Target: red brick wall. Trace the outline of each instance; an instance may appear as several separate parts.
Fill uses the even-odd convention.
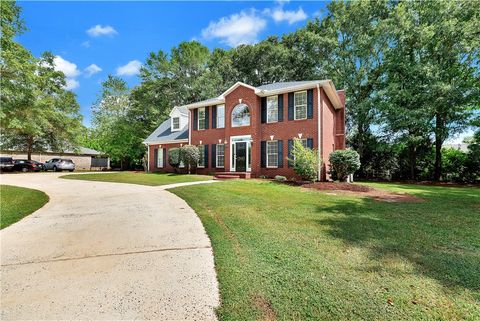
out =
[[[173,144],[164,144],[150,145],[149,160],[149,168],[150,172],[158,172],[162,173],[167,172],[174,172],[174,168],[168,163],[168,152],[170,148],[181,147],[182,145],[186,145],[187,143],[177,143]],[[154,149],[157,148],[165,148],[166,150],[166,158],[165,163],[163,168],[160,168],[156,167],[156,160],[154,157]],[[186,169],[179,168],[178,172],[182,172],[180,173],[186,172]]]
[[[314,89],[313,98],[314,102],[313,119],[288,121],[288,93],[283,94],[284,117],[282,122],[267,124],[261,124],[261,98],[255,94],[253,90],[247,87],[240,86],[225,97],[225,129],[212,129],[212,110],[209,106],[209,130],[191,130],[191,144],[195,145],[204,144],[209,144],[209,160],[207,166],[203,169],[198,169],[198,173],[205,174],[213,173],[217,171],[230,171],[230,136],[252,135],[252,151],[251,160],[253,177],[264,175],[270,177],[277,175],[282,175],[288,178],[297,177],[292,168],[288,168],[288,140],[297,137],[300,132],[303,138],[313,138],[314,148],[318,150],[318,97],[317,88]],[[320,89],[323,103],[322,140],[322,157],[324,161],[322,173],[323,179],[327,178],[326,172],[328,168],[328,156],[335,149],[344,148],[344,110],[335,110],[323,89]],[[272,134],[274,140],[283,140],[284,167],[278,169],[261,168],[260,142],[269,140]],[[231,128],[231,114],[234,107],[239,104],[240,99],[250,108],[251,122],[249,126]],[[225,169],[216,169],[211,167],[211,145],[217,143],[227,141],[225,148]],[[343,102],[345,97],[343,90],[339,94]],[[193,110],[189,118],[193,121]]]

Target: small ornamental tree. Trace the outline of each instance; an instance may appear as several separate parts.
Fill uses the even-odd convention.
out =
[[[186,145],[180,148],[181,160],[185,165],[188,169],[188,173],[190,174],[192,168],[196,168],[200,158],[200,153],[198,147],[193,145]]]
[[[330,174],[334,180],[346,181],[348,176],[356,171],[360,168],[360,159],[359,155],[356,151],[352,150],[338,150],[331,153],[329,157],[330,163]]]
[[[314,182],[318,176],[318,170],[321,164],[321,160],[318,156],[318,154],[315,150],[305,147],[299,139],[295,138],[293,142],[293,148],[291,152],[292,158],[288,159],[293,165],[294,170],[302,179]]]
[[[176,173],[182,161],[181,156],[181,149],[179,148],[172,148],[168,150],[168,162],[174,169]]]

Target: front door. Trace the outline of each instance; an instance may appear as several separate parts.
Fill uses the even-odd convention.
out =
[[[235,168],[236,172],[246,172],[246,160],[247,162],[246,155],[246,151],[247,143],[245,142],[236,142],[235,145],[236,150],[235,153]]]

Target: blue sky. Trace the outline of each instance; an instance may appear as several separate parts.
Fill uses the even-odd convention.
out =
[[[22,16],[26,23],[28,31],[19,37],[19,41],[37,56],[46,51],[50,51],[57,56],[56,61],[57,67],[67,75],[68,88],[77,94],[86,126],[90,124],[90,106],[96,99],[102,81],[110,74],[120,75],[131,86],[138,84],[138,69],[150,52],[161,50],[168,51],[181,42],[195,39],[212,49],[216,47],[228,48],[243,43],[254,43],[271,35],[282,35],[305,25],[307,20],[325,11],[326,2],[118,2],[41,2],[19,1],[19,5],[22,9]]]

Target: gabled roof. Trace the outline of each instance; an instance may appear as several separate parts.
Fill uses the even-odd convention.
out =
[[[156,144],[180,142],[188,142],[188,125],[178,131],[173,131],[172,133],[171,126],[171,122],[170,118],[162,123],[149,137],[144,140],[144,144]]]
[[[170,117],[175,110],[176,110],[182,114],[186,116],[188,116],[188,109],[184,106],[174,106],[176,107],[172,108],[171,112],[169,113]]]
[[[254,90],[255,94],[262,97],[279,94],[287,92],[310,89],[319,86],[323,88],[333,105],[337,109],[343,108],[342,102],[338,94],[332,81],[330,80],[315,80],[311,81],[303,81],[281,82],[267,84],[256,87],[240,82],[238,82],[232,86],[219,96],[214,98],[181,106],[190,109],[225,103],[225,97],[239,86],[243,86]]]

